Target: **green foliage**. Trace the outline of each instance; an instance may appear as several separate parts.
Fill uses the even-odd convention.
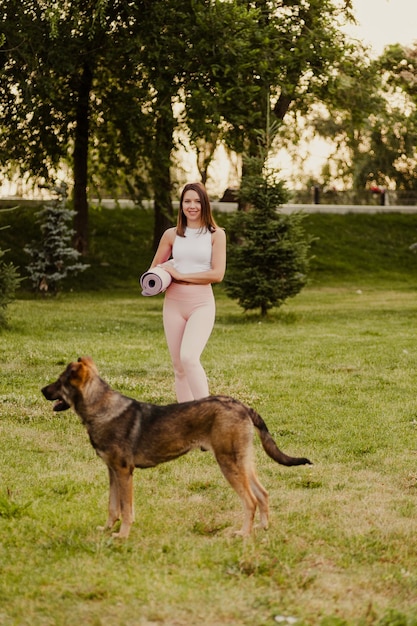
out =
[[[74,140],[88,121],[91,154],[89,182],[112,182],[117,189],[121,177],[138,162],[137,147],[145,133],[139,102],[145,98],[134,48],[134,34],[140,11],[133,3],[126,5],[99,0],[88,3],[79,0],[69,3],[57,3],[51,0],[40,3],[32,0],[22,3],[10,0],[2,3],[5,42],[3,52],[4,63],[0,91],[0,99],[4,108],[0,144],[0,162],[3,169],[10,170],[19,166],[21,172],[48,179],[51,172],[64,161],[74,167]],[[94,97],[89,98],[89,107],[82,110],[83,80],[87,71],[94,77]],[[82,113],[87,119],[80,119]]]
[[[249,205],[249,210],[235,214],[229,225],[231,242],[228,251],[228,270],[224,281],[227,294],[238,302],[245,311],[259,308],[263,317],[271,308],[281,306],[288,298],[297,295],[306,284],[309,261],[308,253],[311,241],[303,229],[302,222],[304,217],[301,213],[283,214],[279,212],[279,208],[288,198],[283,182],[276,179],[273,174],[266,172],[258,174],[259,158],[248,162],[248,174],[242,182],[240,196],[244,203]],[[261,155],[261,164],[265,161]]]
[[[336,180],[342,180],[347,188],[363,190],[373,185],[384,186],[396,192],[400,204],[413,204],[414,200],[408,192],[417,190],[416,158],[417,122],[415,86],[417,73],[417,47],[409,49],[397,45],[387,47],[379,58],[370,62],[365,53],[359,48],[348,58],[339,74],[333,77],[331,95],[326,101],[327,113],[319,116],[313,122],[315,131],[333,142],[334,152],[324,166],[321,176],[321,184],[333,185]]]
[[[0,85],[0,100],[3,115],[0,137],[0,164],[3,170],[47,178],[63,164],[72,169],[74,188],[74,208],[80,217],[76,224],[79,249],[87,253],[88,219],[87,188],[99,195],[110,190],[117,195],[127,193],[139,199],[149,186],[155,202],[155,243],[172,217],[171,205],[173,152],[180,141],[178,130],[189,132],[194,145],[198,146],[201,174],[206,177],[208,164],[221,137],[237,153],[251,152],[258,128],[264,128],[268,116],[282,120],[290,107],[302,111],[308,109],[312,99],[322,97],[344,54],[346,43],[339,27],[342,16],[349,16],[350,1],[341,9],[334,0],[311,0],[307,3],[229,2],[206,0],[162,0],[127,2],[101,0],[64,2],[28,0],[4,0],[2,4],[2,81]]]
[[[38,223],[40,224],[41,242],[33,242],[24,248],[25,252],[32,258],[27,267],[30,279],[34,290],[38,292],[56,294],[63,280],[70,274],[75,275],[89,267],[79,261],[81,255],[71,244],[74,232],[70,224],[76,212],[66,208],[66,185],[61,185],[56,191],[58,195],[57,199],[49,203],[42,209],[36,213]]]
[[[2,260],[6,252],[0,248],[0,328],[5,327],[7,319],[6,316],[6,311],[8,304],[14,300],[16,291],[20,282],[20,277],[17,268],[11,263],[6,263]]]
[[[5,35],[0,93],[2,116],[0,139],[0,167],[7,173],[24,175],[50,182],[64,165],[67,171],[72,171],[73,205],[76,212],[77,247],[85,253],[88,248],[88,213],[87,190],[112,189],[116,195],[127,190],[133,194],[143,187],[144,140],[149,136],[141,104],[148,102],[148,85],[137,56],[141,47],[136,38],[138,29],[142,22],[142,8],[135,3],[110,2],[99,0],[57,3],[53,0],[20,2],[9,0],[2,3],[2,29]]]
[[[395,182],[395,189],[399,191],[399,195],[404,197],[404,204],[408,204],[406,192],[410,190],[417,191],[417,175],[416,171],[417,157],[416,147],[417,139],[417,93],[416,89],[417,73],[417,45],[407,48],[397,44],[386,48],[375,64],[375,68],[384,78],[384,91],[391,96],[387,98],[387,113],[377,127],[377,134],[371,147],[373,152],[380,158],[376,162],[385,178],[386,184]]]
[[[333,80],[351,47],[340,29],[340,22],[351,18],[349,2],[342,8],[332,0],[311,0],[307,3],[291,2],[279,5],[265,1],[254,3],[258,10],[253,17],[257,27],[251,34],[252,63],[244,67],[244,61],[250,61],[247,56],[242,59],[243,68],[239,70],[239,87],[244,92],[229,101],[229,109],[224,115],[230,127],[226,137],[227,144],[239,153],[253,154],[256,149],[257,133],[266,127],[269,119],[283,121],[290,108],[302,114],[308,112],[313,102],[325,100],[331,96]],[[249,90],[249,99],[245,97],[244,89]],[[254,4],[238,1],[240,5]]]

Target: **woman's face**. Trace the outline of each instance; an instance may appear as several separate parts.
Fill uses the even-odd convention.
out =
[[[187,220],[187,226],[193,228],[200,228],[202,224],[201,221],[201,203],[199,194],[194,190],[190,189],[185,192],[183,198],[182,205],[182,209],[185,216]]]

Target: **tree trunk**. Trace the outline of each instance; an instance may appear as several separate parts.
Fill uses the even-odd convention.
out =
[[[78,92],[78,98],[76,112],[76,122],[73,157],[74,161],[73,168],[74,182],[73,199],[75,212],[74,225],[75,232],[74,241],[74,247],[84,256],[88,254],[88,202],[87,197],[88,175],[89,120],[89,101],[92,84],[92,72],[88,64],[84,64],[83,71],[80,80]]]
[[[281,94],[278,99],[273,110],[274,116],[278,119],[282,121],[287,113],[293,98],[289,95]]]
[[[256,175],[261,175],[264,163],[263,162],[259,150],[259,136],[248,132],[246,153],[243,158],[242,163],[241,184],[250,177]],[[238,211],[247,212],[250,208],[249,203],[239,193],[238,202]]]
[[[174,225],[174,217],[171,196],[171,155],[173,147],[173,135],[174,123],[171,106],[166,104],[167,100],[171,101],[169,95],[163,104],[159,108],[159,114],[156,123],[156,130],[154,148],[152,158],[152,182],[154,201],[154,223],[153,246],[155,250],[164,231]]]

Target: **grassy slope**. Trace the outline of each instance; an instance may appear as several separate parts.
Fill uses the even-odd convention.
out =
[[[410,251],[410,246],[417,241],[417,215],[392,214],[357,214],[339,215],[317,214],[307,217],[306,228],[319,239],[313,244],[312,251],[315,256],[312,266],[312,274],[313,284],[337,284],[346,283],[352,285],[388,283],[415,286],[417,263],[417,253]]]
[[[392,214],[361,214],[336,215],[328,214],[313,214],[306,217],[305,229],[317,238],[312,246],[313,258],[310,277],[312,286],[341,284],[375,286],[386,281],[405,287],[414,286],[417,267],[417,254],[410,251],[409,246],[417,241],[417,215]],[[90,269],[69,283],[70,287],[79,290],[93,290],[111,288],[130,288],[137,283],[138,277],[148,265],[152,256],[152,213],[142,210],[96,210],[91,210],[90,223]],[[23,208],[12,212],[0,212],[0,225],[10,225],[6,230],[0,230],[0,247],[10,250],[6,258],[22,268],[22,275],[28,259],[23,251],[24,245],[33,239],[37,233],[33,218],[35,210]],[[227,225],[227,216],[219,215],[220,222]],[[28,287],[27,281],[23,286]]]

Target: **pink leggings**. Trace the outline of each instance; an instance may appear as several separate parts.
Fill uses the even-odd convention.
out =
[[[163,320],[166,339],[174,368],[176,396],[179,403],[208,396],[209,392],[206,374],[200,362],[201,355],[213,329],[215,318],[215,302],[212,288],[210,284],[202,285],[184,285],[172,282],[165,294],[163,309]]]

